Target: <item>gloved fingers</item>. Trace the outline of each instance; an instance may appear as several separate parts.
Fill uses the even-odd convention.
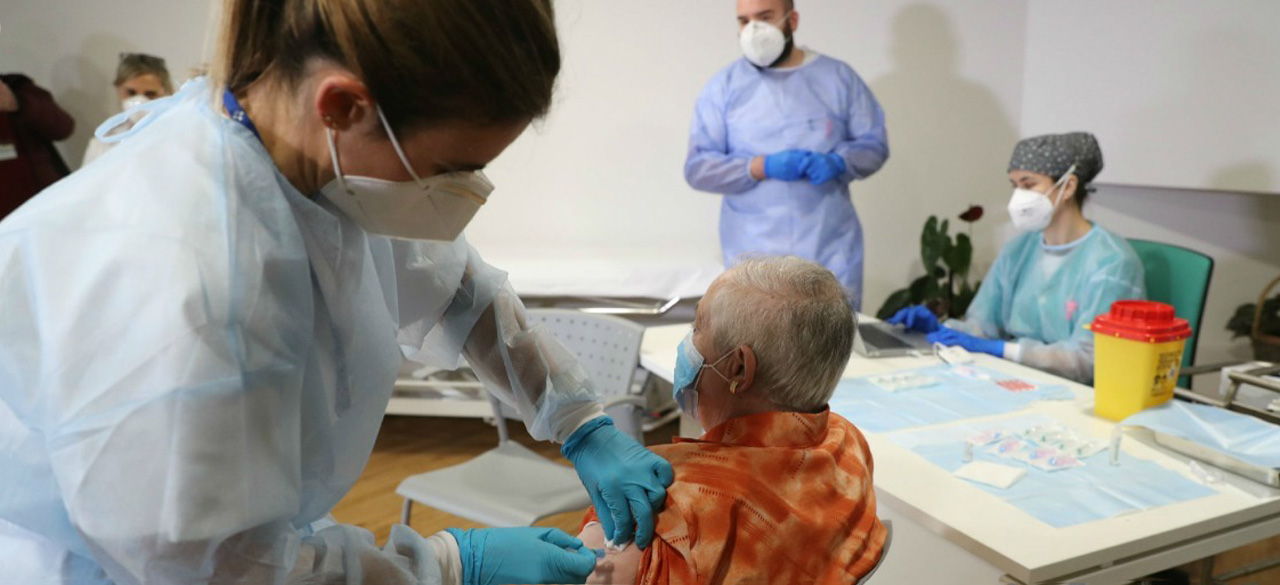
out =
[[[615,523],[612,510],[606,503],[603,497],[599,494],[598,490],[591,490],[590,493],[596,513],[601,525],[606,538],[611,538],[615,530]]]
[[[653,456],[656,460],[653,466],[654,474],[659,484],[664,488],[668,487],[674,482],[674,470],[670,462],[655,454]]]
[[[942,327],[932,333],[928,334],[927,339],[932,343],[939,343],[945,345],[956,345],[958,342],[957,332],[946,327]]]
[[[885,322],[888,324],[899,325],[903,325],[909,328],[910,326],[911,309],[914,307],[906,307],[898,311]]]
[[[548,528],[539,535],[539,539],[543,541],[561,548],[581,549],[585,544],[579,539],[557,528]]]
[[[609,488],[602,495],[608,507],[609,514],[612,518],[614,525],[614,530],[610,531],[606,528],[605,532],[610,535],[610,538],[615,545],[621,545],[632,540],[635,530],[633,515],[627,496],[615,488]]]
[[[659,511],[662,507],[666,497],[666,488],[670,486],[674,480],[674,472],[671,464],[667,461],[656,456],[653,456],[659,460],[653,464],[654,478],[656,485],[652,483],[643,486],[647,494],[651,508]]]
[[[654,533],[655,511],[649,500],[647,491],[638,487],[633,487],[627,491],[627,497],[635,523],[634,543],[642,549],[647,548],[652,539]]]
[[[597,560],[594,553],[589,548],[570,550],[558,549],[552,552],[546,560],[552,574],[546,583],[584,583],[595,568]]]

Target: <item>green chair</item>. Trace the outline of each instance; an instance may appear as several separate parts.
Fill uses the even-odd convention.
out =
[[[1142,240],[1132,239],[1128,241],[1141,259],[1145,274],[1145,284],[1149,300],[1161,302],[1174,306],[1177,316],[1188,321],[1193,331],[1192,336],[1187,342],[1182,365],[1184,370],[1190,367],[1194,359],[1205,306],[1214,265],[1213,259],[1196,251],[1168,244]],[[1178,385],[1183,388],[1190,388],[1190,376],[1179,377]]]

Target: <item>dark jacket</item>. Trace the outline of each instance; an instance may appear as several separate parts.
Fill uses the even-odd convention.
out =
[[[69,169],[52,143],[68,138],[74,130],[74,119],[56,103],[50,93],[36,85],[30,78],[19,74],[2,74],[0,78],[16,96],[19,109],[15,112],[0,112],[0,145],[14,145],[18,157],[0,161],[0,219],[7,215],[41,190],[69,174]]]

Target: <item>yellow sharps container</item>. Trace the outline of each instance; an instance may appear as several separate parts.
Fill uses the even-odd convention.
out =
[[[1186,340],[1192,334],[1187,320],[1175,317],[1174,307],[1162,303],[1143,301],[1118,301],[1112,305],[1110,313],[1099,315],[1088,328],[1095,334],[1094,378],[1095,388],[1095,412],[1098,416],[1118,421],[1146,408],[1163,404],[1172,398],[1181,365]]]

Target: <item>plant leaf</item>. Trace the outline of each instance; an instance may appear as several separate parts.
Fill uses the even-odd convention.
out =
[[[956,236],[956,243],[952,251],[951,260],[948,265],[954,273],[966,279],[972,264],[973,248],[971,240],[967,234],[961,233]]]
[[[890,318],[902,309],[910,305],[910,289],[901,289],[892,293],[886,300],[876,314],[877,319],[885,320]]]
[[[936,279],[927,276],[923,276],[914,280],[909,287],[909,299],[912,304],[922,304],[929,298],[928,291],[928,287],[931,282],[936,289],[937,285]]]
[[[938,221],[936,216],[930,216],[926,222],[921,235],[921,257],[925,272],[925,274],[931,274],[937,264],[942,252],[941,246],[938,242]]]

